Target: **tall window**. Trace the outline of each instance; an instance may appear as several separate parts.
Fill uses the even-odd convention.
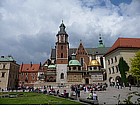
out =
[[[84,58],[81,58],[80,61],[81,62],[81,66],[85,65],[84,64]]]
[[[114,70],[114,65],[112,68],[112,73],[113,75],[115,71]]]
[[[78,67],[79,72],[81,69],[81,67]]]
[[[61,58],[63,58],[63,53],[61,53]]]
[[[64,73],[61,73],[60,79],[64,79]]]
[[[108,65],[110,65],[110,60],[108,60]]]
[[[119,69],[117,65],[116,68],[116,73],[118,73]]]
[[[101,67],[104,68],[103,57],[100,57]]]
[[[117,57],[115,57],[115,62],[117,62]]]
[[[109,74],[111,74],[111,69],[109,67]]]
[[[113,64],[113,58],[111,58],[111,64]]]
[[[63,46],[61,46],[61,50],[63,50]]]

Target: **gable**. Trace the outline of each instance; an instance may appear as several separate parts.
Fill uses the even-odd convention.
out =
[[[82,43],[81,42],[76,52],[76,55],[88,55],[88,54]]]

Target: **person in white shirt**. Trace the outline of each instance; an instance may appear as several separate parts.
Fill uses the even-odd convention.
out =
[[[93,93],[93,100],[97,100],[97,95],[95,91]]]

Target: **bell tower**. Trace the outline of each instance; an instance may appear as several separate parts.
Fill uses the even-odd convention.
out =
[[[65,30],[66,27],[65,26],[63,22],[63,20],[59,28],[61,29],[59,30],[57,36],[56,34],[57,39],[56,44],[56,55],[57,75],[56,82],[62,84],[67,83],[67,72],[68,58],[69,46],[68,39],[68,35]]]

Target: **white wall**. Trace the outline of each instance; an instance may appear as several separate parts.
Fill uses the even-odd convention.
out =
[[[56,79],[56,83],[67,83],[67,64],[57,64],[56,69],[57,75]],[[60,79],[61,75],[61,73],[64,73],[64,79]]]

